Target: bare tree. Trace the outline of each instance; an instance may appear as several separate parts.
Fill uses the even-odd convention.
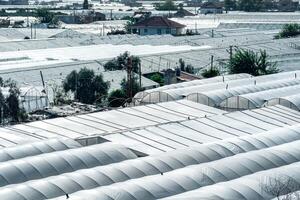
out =
[[[269,195],[274,197],[278,200],[300,200],[300,196],[298,192],[296,191],[300,190],[300,184],[295,180],[291,177],[284,175],[276,175],[271,177],[269,176],[263,178],[260,184],[262,191],[263,192]]]

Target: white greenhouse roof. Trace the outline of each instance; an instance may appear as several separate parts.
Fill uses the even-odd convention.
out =
[[[265,170],[270,170],[276,172],[277,168],[286,166],[288,169],[290,164],[296,163],[294,165],[299,166],[292,171],[295,176],[296,175],[296,180],[300,182],[300,175],[295,173],[295,169],[299,172],[300,150],[300,141],[297,141],[288,143],[264,149],[240,154],[211,162],[194,165],[175,170],[161,174],[139,178],[113,184],[108,186],[104,186],[89,190],[84,190],[71,194],[71,198],[75,200],[80,199],[93,200],[99,199],[103,200],[120,199],[124,200],[131,199],[156,199],[168,197],[178,194],[190,191],[207,186],[216,184],[222,182],[231,181],[235,179],[260,172],[264,173]],[[65,199],[65,196],[61,197],[56,199]]]
[[[153,126],[149,126],[133,130],[126,130],[114,133],[102,135],[100,137],[113,142],[118,143],[140,152],[151,155],[159,154],[173,150],[210,142],[241,136],[256,134],[265,131],[288,125],[294,125],[300,123],[300,113],[282,106],[272,106],[263,108],[251,110],[234,112],[225,114],[204,117],[175,122],[160,124]],[[81,139],[77,140],[81,142],[85,141],[85,137]]]
[[[195,95],[195,94],[203,92],[219,90],[224,89],[230,89],[243,86],[248,86],[260,84],[263,84],[267,82],[285,80],[292,80],[300,76],[300,71],[293,71],[291,72],[287,72],[281,73],[262,76],[252,77],[243,76],[243,74],[238,75],[237,77],[233,77],[229,75],[225,76],[224,77],[223,81],[220,81],[220,77],[193,81],[170,85],[162,87],[155,89],[147,90],[139,93],[134,96],[139,102],[144,103],[152,103],[163,102],[173,100],[178,100],[183,98],[191,94]]]
[[[283,88],[285,87],[299,85],[300,83],[300,79],[294,79],[296,78],[293,79],[285,79],[273,81],[268,82],[254,85],[248,85],[239,87],[235,87],[230,89],[223,89],[211,91],[196,93],[194,93],[187,95],[186,99],[200,103],[205,105],[214,106],[219,106],[226,107],[228,98],[238,96],[240,95],[258,92],[263,91],[265,91],[278,88]]]
[[[133,55],[140,56],[153,54],[172,53],[183,51],[189,51],[203,49],[207,49],[211,47],[207,46],[200,46],[196,47],[190,46],[175,46],[165,45],[161,46],[141,45],[137,46],[131,45],[121,45],[102,44],[98,45],[94,45],[74,47],[68,47],[56,48],[44,49],[32,50],[18,51],[2,52],[2,57],[6,58],[0,62],[0,70],[4,70],[21,69],[39,66],[54,64],[65,63],[77,61],[81,61],[103,59],[110,59],[114,58],[127,51]]]
[[[229,181],[223,182],[184,193],[166,198],[163,198],[163,200],[180,200],[184,199],[186,200],[207,199],[211,200],[224,199],[235,199],[252,200],[279,199],[273,192],[266,192],[269,190],[277,190],[273,188],[278,188],[276,185],[287,184],[285,183],[291,184],[287,190],[283,190],[279,193],[293,192],[297,192],[298,185],[300,184],[299,170],[300,168],[300,162],[297,162],[286,166],[279,167],[272,169],[262,171],[249,175]],[[264,186],[267,191],[262,190]],[[286,195],[281,195],[285,198],[286,198]]]
[[[267,101],[271,99],[276,98],[293,95],[295,94],[299,94],[300,89],[300,85],[295,85],[291,86],[273,89],[257,92],[241,95],[236,96],[226,99],[226,108],[243,109],[250,109],[262,107]],[[223,106],[221,103],[221,107]]]
[[[16,146],[5,148],[0,149],[0,162],[5,162],[11,160],[19,159],[31,156],[34,156],[42,154],[60,151],[63,151],[69,149],[77,148],[81,147],[81,145],[75,141],[70,139],[51,139],[47,140],[44,140]]]
[[[40,179],[18,184],[10,185],[0,189],[0,196],[8,200],[39,200],[53,198],[69,194],[72,200],[73,196],[72,193],[82,190],[95,188],[129,180],[167,172],[193,165],[208,163],[248,152],[265,149],[292,142],[300,139],[300,135],[298,131],[299,126],[293,126],[278,129],[254,135],[234,138],[227,140],[217,141],[219,142],[205,144],[170,152],[155,156],[151,156],[123,161],[119,163],[79,170],[72,172]]]
[[[151,95],[151,93],[161,92],[172,89],[183,89],[188,88],[194,86],[200,86],[210,84],[221,83],[226,82],[232,80],[237,80],[242,79],[249,78],[252,76],[248,74],[235,74],[233,75],[218,76],[216,77],[210,78],[185,82],[168,85],[167,85],[157,88],[144,91],[142,91],[136,94],[134,98],[138,101],[140,101],[148,95]]]
[[[122,108],[109,111],[99,112],[89,114],[72,116],[63,118],[58,118],[38,121],[29,123],[25,123],[8,127],[4,127],[0,128],[1,135],[7,134],[8,135],[13,135],[13,137],[19,137],[22,139],[19,143],[26,139],[32,141],[53,138],[67,138],[76,139],[82,137],[90,137],[102,135],[113,132],[117,132],[136,129],[143,127],[150,126],[177,121],[182,121],[191,118],[195,118],[226,113],[227,112],[221,110],[185,100],[173,102],[168,102],[157,104],[141,106]],[[6,141],[4,141],[2,146],[6,146]],[[5,138],[10,138],[10,136],[6,136]]]
[[[275,98],[268,100],[267,105],[274,105],[279,104],[295,110],[298,111],[300,111],[300,94],[294,94],[296,95],[282,96],[284,97]]]
[[[129,159],[133,159],[137,157],[132,151],[120,145],[108,143],[93,145],[91,146],[60,151],[32,156],[0,163],[0,186],[2,187],[7,185],[25,182],[30,180],[39,179],[47,177],[81,169],[93,167],[118,162]]]

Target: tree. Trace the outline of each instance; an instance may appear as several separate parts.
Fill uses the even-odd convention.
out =
[[[150,78],[151,80],[160,84],[160,86],[163,86],[164,84],[164,80],[163,76],[159,73],[157,73],[153,74]]]
[[[1,117],[1,122],[17,122],[24,121],[27,119],[27,115],[24,109],[20,107],[20,94],[21,94],[20,90],[17,86],[16,82],[10,79],[9,79],[5,81],[4,82],[2,78],[0,78],[0,86],[3,88],[9,88],[8,91],[8,95],[3,95],[2,90],[1,89],[0,96],[0,103],[1,109],[0,107]]]
[[[206,78],[211,78],[212,77],[219,76],[220,75],[220,71],[216,68],[212,68],[210,69],[206,69],[202,72],[202,76]]]
[[[36,17],[40,19],[41,23],[50,23],[53,19],[55,15],[47,9],[45,8],[39,8],[38,10],[37,8],[35,15],[38,16]]]
[[[102,101],[107,95],[109,87],[109,83],[104,81],[103,78],[102,74],[98,75],[95,75],[94,71],[86,68],[82,68],[78,73],[74,69],[65,79],[63,85],[65,92],[67,92],[71,91],[75,93],[75,97],[78,101],[83,103],[92,104],[96,102],[100,102],[101,103]]]
[[[236,48],[236,52],[235,53],[230,60],[227,66],[229,74],[243,73],[247,73],[255,76],[259,75],[263,75],[275,73],[279,72],[279,70],[276,65],[276,63],[272,63],[268,61],[268,56],[265,50],[260,50],[259,52],[255,52],[251,50]]]
[[[294,37],[300,35],[300,25],[295,23],[291,24],[285,24],[282,29],[275,37],[275,39],[283,38]]]
[[[136,77],[133,77],[132,82],[132,96],[133,96],[140,91],[141,91],[141,89],[139,85],[138,81]],[[129,82],[124,78],[121,82],[121,89],[124,93],[126,97],[126,99],[130,98],[128,94],[128,89],[129,85],[128,87]]]
[[[173,0],[164,0],[166,1],[162,4],[158,4],[156,7],[157,10],[162,10],[166,11],[177,10],[177,6],[174,4]]]
[[[89,9],[89,5],[88,0],[84,0],[83,5],[83,9]]]
[[[184,60],[181,58],[179,60],[179,66],[180,70],[191,74],[194,74],[194,67],[190,64],[186,65]]]
[[[132,68],[133,72],[138,73],[139,71],[139,66],[141,62],[140,58],[137,56],[131,56],[129,52],[126,51],[126,52],[120,55],[116,58],[113,59],[109,61],[104,65],[104,69],[108,71],[118,70],[122,70],[126,69],[128,60],[130,58],[132,62]]]
[[[123,90],[119,89],[113,91],[109,94],[108,101],[108,105],[111,107],[118,107],[123,106],[126,102],[126,95]]]
[[[277,175],[273,177],[266,177],[261,181],[260,186],[263,192],[274,197],[278,200],[285,200],[300,199],[299,193],[296,191],[300,190],[300,184],[292,178],[288,176],[282,175]]]
[[[226,11],[233,10],[237,9],[236,8],[236,4],[237,4],[236,0],[225,0],[224,2],[224,6]]]
[[[239,0],[238,3],[238,5],[239,9],[247,12],[255,12],[260,11],[260,10],[262,7],[262,0]]]

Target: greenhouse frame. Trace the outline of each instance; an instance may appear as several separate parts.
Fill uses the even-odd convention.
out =
[[[3,189],[0,188],[0,196],[8,200],[22,199],[27,200],[39,200],[58,197],[67,194],[71,194],[80,190],[89,189],[125,181],[132,179],[164,173],[189,166],[204,163],[208,163],[248,152],[266,149],[295,141],[300,140],[299,125],[296,126],[286,127],[249,136],[233,138],[212,143],[204,144],[180,150],[173,151],[155,156],[151,156],[124,161],[103,166],[99,166],[87,169],[83,169],[68,173],[18,184],[7,186]]]
[[[137,102],[143,104],[164,102],[178,100],[187,97],[190,99],[196,94],[204,92],[225,89],[230,89],[243,86],[247,86],[263,84],[267,82],[280,81],[287,80],[293,80],[300,76],[300,71],[294,71],[290,72],[285,72],[278,74],[274,74],[254,77],[241,74],[233,80],[234,76],[228,75],[223,77],[231,77],[220,81],[219,77],[205,79],[186,82],[181,83],[177,84],[169,85],[158,88],[153,89],[144,91],[136,94],[135,98]]]
[[[291,86],[273,89],[257,92],[241,95],[236,96],[228,98],[226,100],[224,104],[222,102],[220,105],[221,108],[233,110],[242,110],[258,108],[265,106],[268,101],[274,98],[276,98],[293,95],[293,94],[297,94],[300,90],[300,85],[293,85],[295,86]]]
[[[236,88],[219,90],[204,92],[198,93],[194,93],[187,95],[186,99],[192,101],[200,103],[206,105],[214,107],[219,107],[222,103],[223,107],[230,107],[226,105],[228,104],[227,100],[231,97],[239,96],[240,95],[258,92],[262,91],[266,91],[271,89],[282,88],[295,85],[299,85],[300,83],[300,79],[284,79],[282,80],[276,81],[272,81],[265,83],[264,83],[257,85],[252,85],[237,87]]]
[[[266,105],[270,106],[272,105],[276,105],[278,104],[289,108],[298,111],[300,111],[300,95],[298,94],[294,94],[296,95],[282,96],[284,97],[274,98],[267,101],[269,102],[266,102]]]
[[[300,141],[296,141],[277,146],[255,151],[240,154],[211,162],[190,166],[157,175],[150,176],[143,178],[132,179],[128,181],[113,184],[108,186],[104,186],[89,190],[83,190],[72,194],[72,198],[77,199],[90,199],[88,200],[99,199],[103,200],[120,199],[124,200],[129,199],[159,199],[190,191],[203,187],[216,184],[220,182],[228,181],[232,180],[261,171],[276,168],[299,162],[300,158]],[[64,197],[56,199],[63,199]]]

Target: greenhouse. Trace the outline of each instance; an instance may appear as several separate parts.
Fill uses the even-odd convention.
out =
[[[179,200],[186,199],[184,200],[207,199],[211,200],[220,199],[225,199],[232,200],[230,199],[253,200],[265,200],[267,199],[278,200],[278,198],[272,191],[278,190],[276,185],[289,184],[293,184],[286,189],[280,190],[280,194],[283,198],[279,198],[280,199],[284,199],[288,196],[285,195],[294,192],[298,192],[300,181],[299,173],[300,165],[300,161],[286,166],[278,167],[274,169],[267,170],[259,172],[230,181],[223,182],[184,193],[166,198],[161,199],[164,200]],[[299,198],[296,196],[295,200]],[[80,199],[85,199],[81,197]],[[94,198],[89,198],[92,200]],[[73,199],[77,200],[76,198]]]
[[[173,89],[172,85],[169,85],[154,89],[144,91],[139,93],[135,96],[136,100],[142,103],[154,103],[170,101],[178,100],[183,98],[191,94],[217,90],[224,89],[229,89],[242,86],[262,84],[272,81],[294,80],[296,78],[300,76],[300,71],[294,71],[290,72],[286,72],[278,74],[274,74],[262,76],[254,77],[247,77],[236,79],[228,79],[221,82],[219,78],[212,78],[181,83],[176,85],[180,85]],[[197,85],[191,85],[195,83]],[[226,77],[231,75],[227,75]]]
[[[179,100],[181,101],[167,102],[163,103],[140,106],[116,109],[111,111],[97,112],[88,114],[65,117],[20,124],[8,127],[1,127],[0,132],[3,133],[0,137],[0,146],[1,144],[1,136],[5,134],[10,135],[12,134],[15,139],[15,143],[21,143],[25,140],[33,141],[51,138],[67,138],[76,139],[84,137],[92,137],[106,134],[112,132],[118,132],[133,129],[178,121],[201,117],[216,115],[226,113],[225,111],[192,102],[185,100]],[[91,139],[91,142],[84,142],[84,145],[93,144],[103,142],[103,140]],[[3,146],[6,146],[6,142],[9,146],[13,145],[8,141],[3,141]],[[11,137],[7,136],[6,139]]]
[[[227,109],[235,110],[246,109],[252,109],[261,107],[265,105],[267,101],[271,99],[276,98],[298,94],[300,90],[300,85],[293,85],[295,86],[291,86],[274,89],[247,94],[241,95],[236,96],[228,98],[225,102],[220,104],[220,107]]]
[[[200,103],[206,105],[214,107],[219,107],[222,102],[223,107],[227,107],[227,100],[231,97],[239,96],[240,95],[258,92],[263,91],[265,91],[278,88],[282,88],[290,86],[299,85],[300,83],[300,79],[282,79],[284,80],[272,81],[268,82],[257,85],[251,85],[238,87],[230,89],[224,89],[212,91],[203,92],[199,93],[194,93],[187,95],[186,99],[192,101]]]
[[[77,148],[81,147],[81,145],[75,141],[70,139],[64,139],[60,138],[62,139],[51,139],[39,141],[21,145],[13,146],[15,147],[4,148],[0,149],[0,162],[5,162],[11,160],[19,159],[31,156],[34,156],[42,154],[60,151],[63,151],[69,149]]]
[[[87,168],[114,163],[129,159],[133,159],[137,157],[132,151],[120,145],[107,143],[103,143],[105,144],[94,145],[87,147],[78,148],[38,155],[9,161],[0,163],[0,185],[1,187],[13,184],[25,182],[30,180],[39,179],[47,177],[81,169]]]
[[[226,82],[232,80],[236,80],[240,79],[249,78],[252,76],[248,74],[237,74],[233,75],[230,75],[220,76],[212,78],[197,80],[179,83],[164,86],[140,92],[135,95],[134,98],[136,102],[152,102],[154,103],[163,102],[163,99],[169,98],[167,97],[162,97],[158,96],[161,95],[158,93],[165,91],[165,90],[183,88],[187,88],[187,87],[203,85],[214,83],[219,83]],[[166,101],[176,100],[175,99],[171,97],[171,98]],[[161,99],[162,100],[157,100],[157,99]],[[150,96],[153,95],[153,97]]]
[[[292,109],[298,111],[300,111],[300,95],[298,94],[294,94],[296,95],[283,96],[278,98],[274,98],[267,101],[269,102],[266,102],[266,105],[276,105],[278,104]]]
[[[83,190],[72,194],[72,198],[77,199],[89,199],[87,200],[99,199],[103,200],[120,199],[124,200],[128,199],[132,200],[133,199],[158,199],[168,197],[218,183],[232,180],[262,171],[276,168],[299,162],[300,158],[300,141],[296,141],[294,142],[288,143],[260,150],[248,152],[206,163],[186,167],[161,174],[150,176],[143,178],[132,179],[128,181],[113,184],[108,186],[104,186],[89,190]],[[296,179],[300,179],[299,174],[298,174]]]
[[[23,200],[39,200],[58,197],[67,194],[72,195],[72,193],[82,190],[104,186],[137,178],[163,173],[193,165],[215,161],[247,152],[273,147],[294,141],[300,139],[300,135],[298,131],[299,126],[287,127],[255,135],[225,140],[214,143],[205,144],[180,150],[173,151],[155,156],[144,157],[103,166],[79,170],[73,172],[27,182],[8,186],[0,190],[0,196],[8,200],[22,199]]]

